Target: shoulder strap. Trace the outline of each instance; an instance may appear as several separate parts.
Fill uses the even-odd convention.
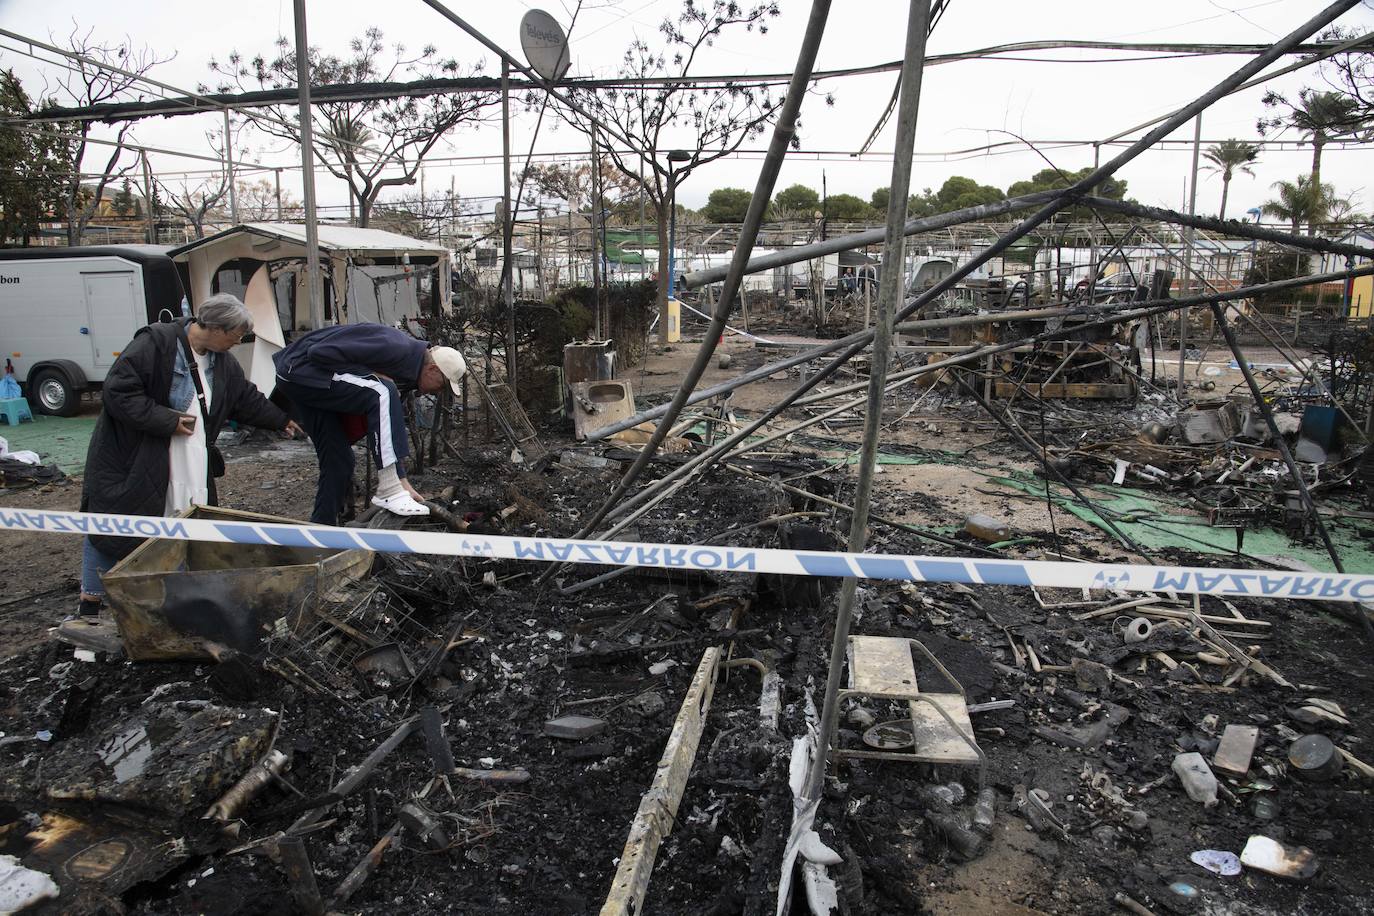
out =
[[[184,355],[196,392],[200,407],[202,419],[205,423],[209,424],[209,418],[203,383],[196,358],[189,342],[185,324],[182,324],[179,336]]]

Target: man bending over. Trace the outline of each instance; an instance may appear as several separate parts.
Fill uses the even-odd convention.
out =
[[[320,471],[312,522],[335,525],[344,509],[354,469],[353,442],[360,438],[351,428],[361,429],[364,416],[375,447],[374,456],[379,469],[377,493],[371,503],[398,515],[427,515],[429,510],[406,478],[404,462],[410,452],[399,389],[435,395],[447,381],[455,393],[462,393],[459,383],[467,367],[460,352],[450,347],[431,347],[401,331],[372,322],[323,328],[299,337],[274,356],[279,389],[298,408],[300,422],[316,447]]]

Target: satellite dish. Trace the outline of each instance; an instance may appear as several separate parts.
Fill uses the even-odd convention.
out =
[[[553,82],[562,79],[570,67],[570,56],[566,37],[557,20],[543,10],[533,9],[524,14],[520,26],[521,44],[530,67],[546,80]]]

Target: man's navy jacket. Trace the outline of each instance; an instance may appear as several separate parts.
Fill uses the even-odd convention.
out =
[[[330,387],[336,374],[370,375],[375,374],[388,376],[401,388],[417,388],[428,344],[392,327],[372,323],[362,323],[326,327],[303,335],[273,356],[278,378],[305,387],[325,389]]]

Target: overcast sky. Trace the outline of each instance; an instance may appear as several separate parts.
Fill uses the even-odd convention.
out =
[[[1245,57],[1225,56],[1122,62],[1068,62],[1140,55],[1095,51],[1058,51],[1021,54],[1060,62],[970,60],[926,69],[912,187],[937,187],[957,173],[1001,188],[1046,166],[1040,155],[1022,144],[990,153],[943,154],[1019,137],[1038,145],[1051,141],[1084,141],[1082,146],[1041,150],[1056,165],[1070,171],[1093,163],[1090,141],[1107,137],[1183,105],[1244,63]],[[1169,42],[1270,42],[1291,30],[1321,6],[1308,0],[1051,0],[951,0],[928,45],[932,55],[1041,38]],[[0,0],[0,22],[10,31],[59,43],[75,27],[112,42],[127,38],[175,58],[154,71],[163,82],[190,89],[213,80],[205,62],[235,49],[248,54],[270,51],[275,38],[292,30],[291,0],[238,0],[230,5],[144,0],[132,4],[90,0]],[[835,106],[812,96],[802,107],[801,151],[788,157],[777,188],[799,182],[819,189],[824,170],[830,193],[868,194],[889,182],[890,158],[848,156],[862,144],[893,91],[894,73],[825,81]],[[355,0],[308,0],[310,44],[344,54],[348,40],[373,25],[411,49],[430,43],[466,64],[484,60],[488,74],[500,72],[495,56],[418,0],[394,0],[385,4]],[[658,22],[681,9],[679,0],[586,0],[572,31],[572,76],[613,76],[622,51],[636,36],[656,45]],[[893,0],[847,0],[833,4],[817,69],[835,69],[896,60],[902,54],[907,4]],[[728,32],[694,70],[698,73],[790,73],[811,4],[781,0],[782,15],[771,21],[769,34]],[[460,195],[499,195],[501,134],[497,125],[455,135],[437,156],[494,156],[492,160],[428,166],[427,189],[455,185]],[[1182,208],[1191,153],[1186,144],[1149,151],[1121,170],[1131,196],[1147,203]],[[1236,176],[1227,211],[1236,217],[1272,196],[1270,184],[1308,171],[1311,148],[1264,151],[1254,177]],[[1215,104],[1203,117],[1203,140],[1256,139],[1263,88],[1253,88]],[[1342,193],[1358,192],[1362,210],[1374,209],[1371,147],[1326,150],[1322,176]],[[139,143],[207,154],[205,131],[218,126],[216,115],[140,121],[133,131]],[[532,2],[454,2],[450,6],[495,41],[518,51],[517,25]],[[697,208],[715,187],[754,188],[760,161],[756,157],[716,163],[697,172],[679,191],[682,203]],[[0,65],[14,68],[29,87],[41,88],[45,66],[14,52],[17,43],[3,38]],[[535,149],[548,152],[584,150],[587,140],[566,126],[550,131],[547,118]],[[1316,67],[1273,80],[1272,87],[1294,96],[1304,84],[1327,88]],[[258,139],[254,157],[268,165],[299,164],[292,152]],[[316,180],[322,205],[346,203],[343,184],[322,172]],[[1198,210],[1215,213],[1222,185],[1214,175],[1200,181]],[[1339,23],[1363,31],[1374,26],[1374,6],[1365,1]],[[535,116],[521,113],[514,123],[513,150],[528,150]],[[161,173],[205,165],[157,154],[152,166]],[[567,28],[577,0],[542,4]],[[891,125],[872,147],[877,152],[892,150]],[[287,175],[283,184],[299,192],[299,179]],[[1172,137],[1191,141],[1191,124]],[[761,151],[767,136],[748,144]],[[1290,130],[1281,139],[1300,139]]]

